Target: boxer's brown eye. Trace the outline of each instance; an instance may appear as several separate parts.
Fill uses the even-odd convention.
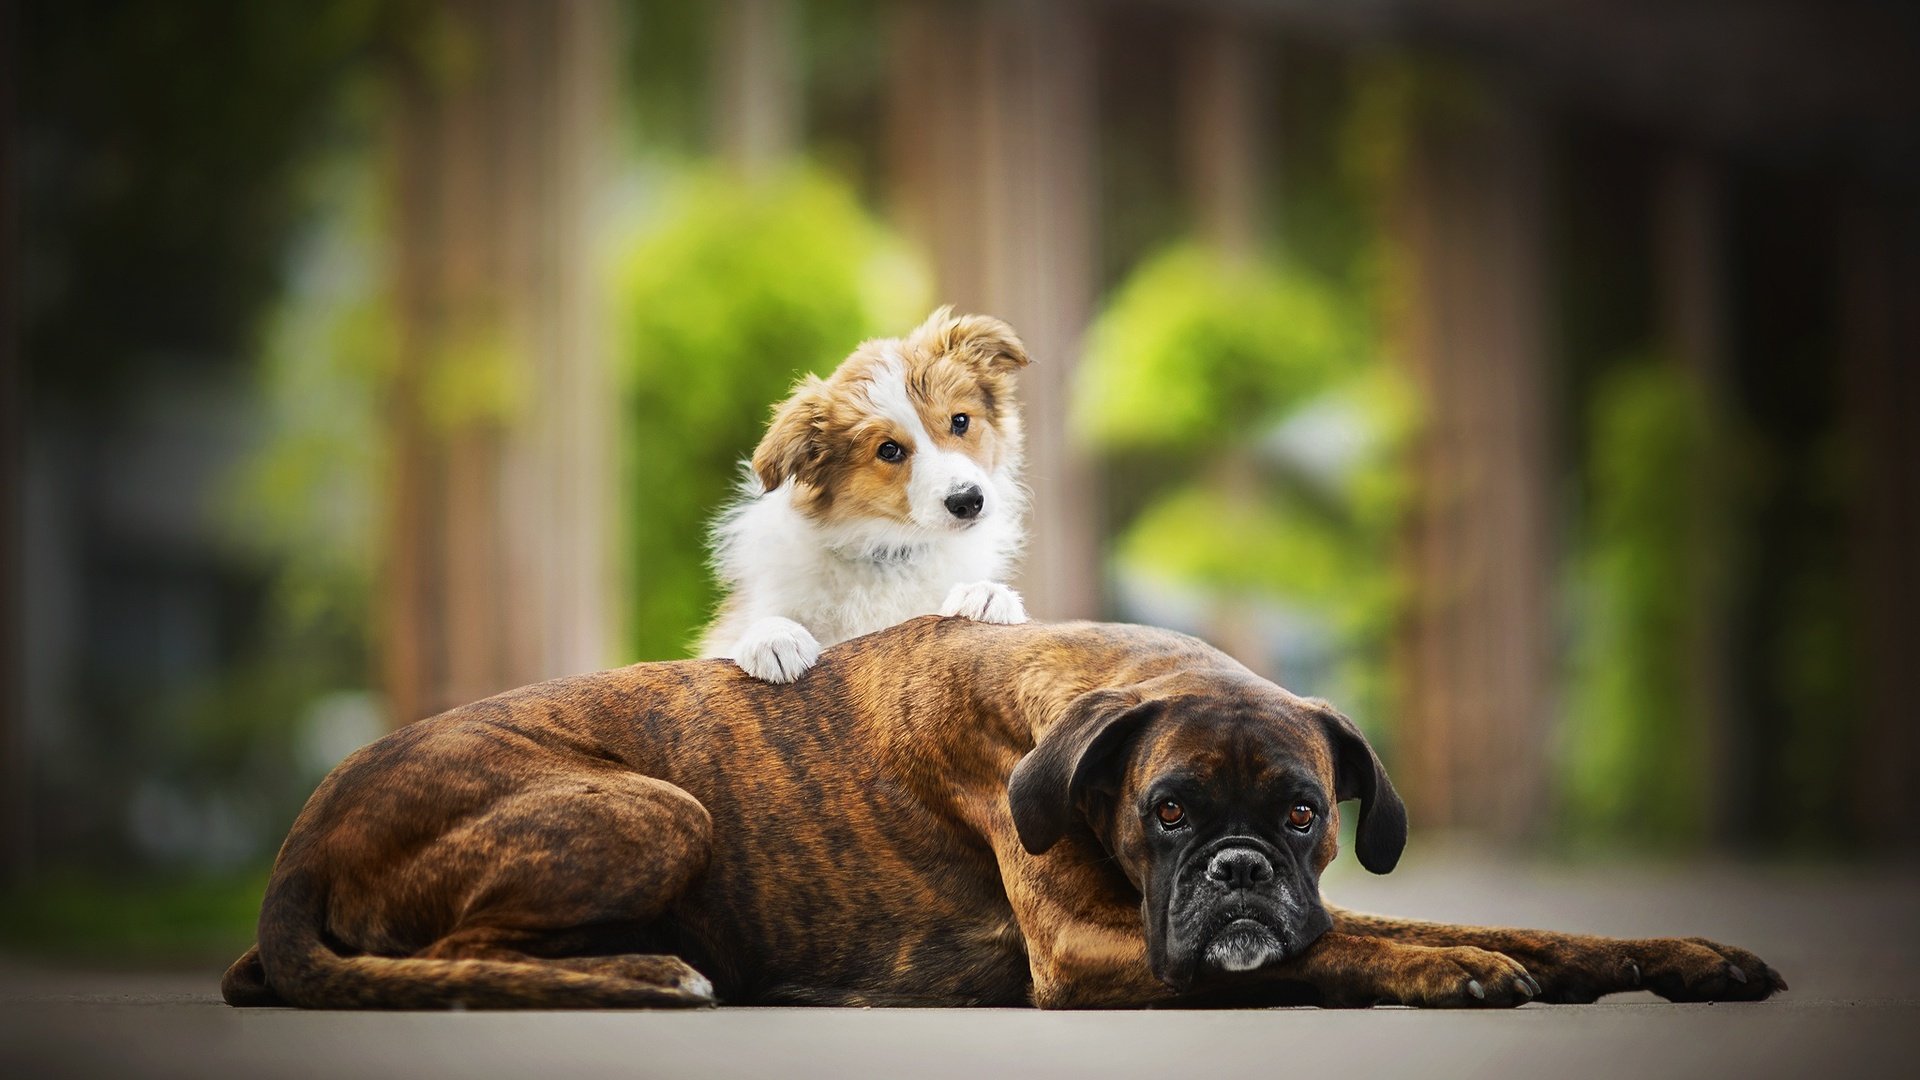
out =
[[[1314,819],[1314,810],[1306,804],[1296,804],[1291,809],[1288,816],[1288,822],[1290,826],[1299,831],[1305,831],[1310,827]]]
[[[1185,815],[1184,808],[1175,800],[1163,800],[1156,809],[1156,815],[1163,826],[1170,829],[1178,826],[1184,821]]]

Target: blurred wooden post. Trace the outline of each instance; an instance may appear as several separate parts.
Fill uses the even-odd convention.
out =
[[[801,97],[795,53],[797,28],[790,0],[724,0],[717,11],[714,95],[714,131],[722,158],[745,176],[759,176],[789,160],[797,150],[801,126]]]
[[[389,402],[392,460],[383,589],[385,681],[396,724],[539,678],[601,666],[611,658],[613,594],[608,532],[613,490],[612,404],[590,238],[611,98],[615,29],[609,0],[546,5],[497,0],[447,0],[436,9],[458,40],[462,63],[450,70],[398,71],[390,151],[396,245],[393,262],[400,357]]]
[[[1881,848],[1910,854],[1920,848],[1914,822],[1920,819],[1920,732],[1915,703],[1920,701],[1920,672],[1913,653],[1920,637],[1920,456],[1915,450],[1911,424],[1920,411],[1920,378],[1914,377],[1920,344],[1920,210],[1911,194],[1896,195],[1855,186],[1843,193],[1839,242],[1840,326],[1847,430],[1858,472],[1852,494],[1854,575],[1863,659],[1859,740],[1849,756],[1855,812],[1864,835]]]
[[[1212,11],[1196,15],[1183,49],[1180,76],[1183,165],[1198,236],[1223,258],[1244,264],[1258,257],[1261,249],[1263,158],[1258,30],[1245,19],[1232,12]],[[1210,598],[1206,633],[1211,642],[1260,674],[1278,679],[1286,676],[1266,663],[1268,651],[1257,624],[1255,601],[1236,592],[1216,593]],[[1264,498],[1254,446],[1229,448],[1218,463],[1214,481],[1228,498],[1243,504],[1257,504]]]
[[[1418,828],[1458,827],[1515,840],[1535,832],[1544,803],[1544,759],[1552,658],[1549,415],[1541,142],[1535,120],[1517,101],[1482,91],[1477,105],[1414,118],[1391,211],[1396,268],[1395,348],[1423,392],[1426,416],[1415,457],[1417,491],[1403,543],[1413,595],[1397,641],[1399,743],[1396,772]]]
[[[19,351],[19,327],[16,306],[16,233],[15,90],[17,66],[18,11],[12,0],[0,0],[0,72],[8,73],[0,78],[0,887],[25,875],[30,852],[29,828],[32,788],[28,765],[22,662],[25,641],[22,633],[23,599],[21,595],[25,424],[25,370]]]
[[[896,214],[909,234],[932,256],[942,302],[1003,317],[1018,330],[1035,360],[1020,379],[1027,435],[1027,478],[1034,494],[1030,541],[1023,571],[1016,581],[1034,617],[1053,620],[1099,614],[1101,577],[1094,471],[1067,437],[1066,417],[1071,380],[1094,299],[1094,55],[1088,12],[1080,3],[1025,4],[1006,2],[975,5],[904,4],[895,14],[888,109]]]
[[[1719,423],[1727,413],[1729,353],[1723,227],[1725,209],[1720,173],[1701,150],[1675,150],[1663,161],[1655,182],[1656,283],[1663,343],[1703,395],[1710,422]],[[1738,839],[1747,795],[1744,785],[1753,772],[1751,748],[1734,712],[1730,666],[1731,597],[1728,578],[1716,575],[1717,566],[1703,564],[1691,580],[1694,640],[1687,642],[1690,684],[1686,711],[1703,731],[1707,775],[1703,777],[1708,837],[1721,845]],[[1702,459],[1689,483],[1691,490],[1710,493],[1710,500],[1693,506],[1696,528],[1687,541],[1714,549],[1696,552],[1701,563],[1725,561],[1714,532],[1730,509],[1723,500],[1728,496],[1716,462]]]
[[[987,51],[981,43],[959,36],[980,31],[980,21],[970,8],[925,0],[896,5],[889,28],[886,119],[892,217],[932,262],[936,286],[944,303],[979,304],[984,292],[987,237],[978,220],[982,148],[974,144],[983,126],[980,84]],[[942,75],[936,79],[926,77],[935,57]]]
[[[1263,236],[1263,188],[1269,178],[1261,113],[1267,86],[1258,59],[1263,38],[1258,27],[1228,11],[1209,11],[1196,17],[1190,38],[1184,43],[1181,96],[1184,164],[1198,235],[1231,258],[1251,259],[1259,253]]]

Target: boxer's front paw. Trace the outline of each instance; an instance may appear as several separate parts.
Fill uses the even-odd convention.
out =
[[[1644,987],[1669,1000],[1678,1002],[1762,1000],[1788,987],[1783,977],[1750,951],[1701,938],[1680,939],[1649,939],[1626,942],[1626,951],[1637,968],[1640,981]]]
[[[959,616],[982,622],[1000,624],[1027,623],[1028,618],[1020,595],[1007,586],[994,582],[976,582],[954,586],[947,596],[939,611],[941,616]]]
[[[1498,946],[1522,962],[1541,987],[1539,1001],[1553,1003],[1588,1003],[1610,994],[1645,989],[1675,1001],[1726,1001],[1759,1000],[1787,987],[1783,978],[1751,952],[1701,939],[1612,939],[1517,931],[1513,940]]]
[[[773,683],[791,683],[817,663],[821,650],[820,644],[806,628],[793,620],[782,617],[767,617],[752,623],[732,649],[733,659],[742,670],[756,679]]]
[[[1468,946],[1447,947],[1399,946],[1380,963],[1370,963],[1342,978],[1338,989],[1326,994],[1327,1005],[1356,1006],[1386,1004],[1433,1008],[1515,1007],[1533,999],[1540,989],[1523,965],[1505,954]]]

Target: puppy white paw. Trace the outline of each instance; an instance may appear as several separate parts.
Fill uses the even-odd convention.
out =
[[[731,652],[739,667],[754,678],[771,683],[791,683],[817,663],[822,648],[813,635],[801,624],[783,617],[767,617],[752,623]]]
[[[942,616],[959,616],[982,622],[1001,624],[1023,623],[1029,620],[1019,593],[1004,585],[994,582],[976,582],[953,586],[939,612]]]

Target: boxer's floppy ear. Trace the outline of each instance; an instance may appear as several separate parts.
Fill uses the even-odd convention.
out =
[[[1406,844],[1408,825],[1406,811],[1377,754],[1353,722],[1323,702],[1319,703],[1336,758],[1336,798],[1342,801],[1357,798],[1362,802],[1356,833],[1356,853],[1361,864],[1372,873],[1385,874],[1394,868]]]
[[[1062,716],[1015,768],[1009,780],[1008,797],[1014,823],[1024,848],[1033,855],[1044,853],[1064,835],[1073,819],[1081,795],[1089,783],[1119,760],[1118,752],[1128,738],[1163,708],[1159,701],[1141,702],[1130,693],[1098,688],[1073,699]]]
[[[825,420],[823,404],[823,381],[811,374],[799,384],[789,399],[776,407],[775,416],[753,455],[752,467],[767,492],[773,491],[791,476],[807,481],[824,457],[824,443],[821,428]]]

